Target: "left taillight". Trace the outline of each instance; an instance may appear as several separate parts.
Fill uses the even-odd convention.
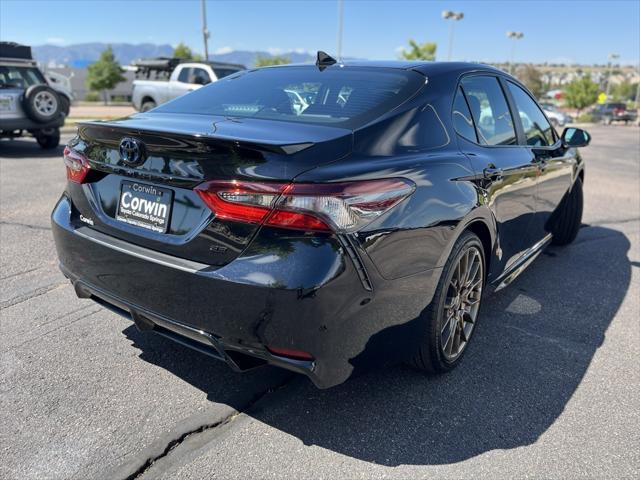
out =
[[[248,223],[255,223],[297,230],[348,233],[357,231],[389,210],[413,193],[416,184],[404,178],[391,178],[361,181],[317,184],[307,183],[272,183],[229,181],[211,181],[198,186],[194,189],[218,218]]]
[[[90,166],[87,158],[82,154],[66,146],[64,150],[63,157],[67,175],[67,179],[75,183],[83,183],[90,169]]]

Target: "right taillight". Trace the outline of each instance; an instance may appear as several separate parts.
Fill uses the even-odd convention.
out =
[[[264,183],[235,181],[229,182],[208,182],[196,187],[196,191],[218,218],[261,224],[299,230],[322,231],[333,231],[339,233],[350,233],[360,229],[391,209],[415,190],[415,184],[407,179],[398,178],[317,184],[311,183]]]
[[[76,183],[83,183],[90,169],[89,163],[86,157],[80,153],[66,146],[63,154],[63,158],[66,169],[67,177],[68,180]]]

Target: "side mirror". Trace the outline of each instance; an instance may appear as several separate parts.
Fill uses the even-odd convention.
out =
[[[568,147],[584,147],[589,145],[591,138],[587,131],[579,128],[566,127],[563,132],[561,138],[563,146]]]

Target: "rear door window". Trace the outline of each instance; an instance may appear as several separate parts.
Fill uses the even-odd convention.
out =
[[[471,141],[477,143],[478,141],[470,110],[464,97],[461,87],[458,87],[455,98],[453,108],[453,121],[455,130],[458,134]]]
[[[191,70],[191,74],[189,77],[189,83],[195,84],[204,85],[211,83],[211,79],[209,73],[205,69],[193,67]]]
[[[475,125],[479,143],[483,145],[517,145],[516,133],[513,120],[510,113],[506,99],[497,78],[490,76],[471,76],[463,79],[462,84]]]

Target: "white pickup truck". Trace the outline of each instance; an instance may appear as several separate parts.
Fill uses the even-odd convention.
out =
[[[147,111],[159,105],[224,77],[245,69],[243,65],[217,62],[184,62],[178,59],[165,58],[136,61],[133,65],[137,68],[136,79],[133,83],[132,103],[135,109],[142,112]]]

